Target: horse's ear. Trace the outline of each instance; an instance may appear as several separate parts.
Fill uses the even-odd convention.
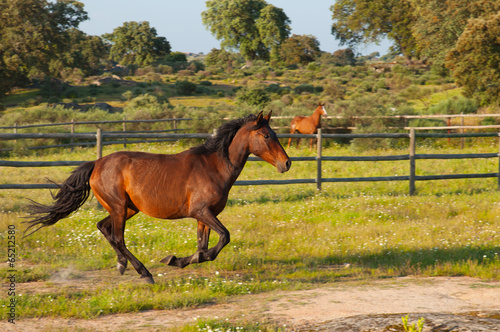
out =
[[[324,106],[325,105],[322,101],[321,103],[320,101],[319,106]]]
[[[257,118],[256,123],[258,124],[262,122],[263,116],[263,111],[261,111],[257,116]]]
[[[268,115],[263,118],[269,123],[271,118],[272,110],[268,113]]]

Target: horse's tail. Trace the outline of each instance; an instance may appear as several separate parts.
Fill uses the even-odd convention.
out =
[[[37,216],[32,219],[24,222],[30,224],[25,231],[25,233],[32,228],[38,226],[38,227],[27,235],[30,235],[43,227],[53,225],[61,219],[65,218],[82,206],[89,196],[91,191],[89,181],[95,165],[95,161],[84,163],[74,170],[68,179],[58,186],[59,190],[57,194],[52,196],[55,201],[52,205],[45,205],[37,203],[33,201],[28,207],[31,213]]]

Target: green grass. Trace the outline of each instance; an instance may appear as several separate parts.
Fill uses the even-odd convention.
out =
[[[348,281],[360,281],[403,276],[467,276],[490,280],[500,280],[499,236],[500,194],[496,189],[496,179],[459,180],[417,182],[417,196],[409,196],[407,182],[365,183],[324,183],[322,192],[318,193],[313,185],[263,186],[236,186],[232,188],[227,207],[218,217],[231,233],[231,242],[220,254],[217,260],[177,270],[158,262],[168,254],[189,255],[196,251],[196,220],[186,219],[173,221],[153,219],[141,213],[128,221],[125,237],[128,248],[141,260],[152,273],[157,283],[153,286],[144,285],[131,266],[123,277],[115,270],[116,254],[94,225],[107,215],[92,199],[69,218],[27,237],[22,237],[26,197],[45,203],[51,202],[48,190],[18,190],[0,191],[0,228],[6,230],[10,224],[16,227],[16,255],[17,309],[22,318],[51,316],[88,318],[115,313],[135,312],[143,310],[194,307],[205,303],[222,302],[231,297],[272,291],[311,288],[321,284]],[[408,161],[394,162],[324,162],[323,175],[333,177],[408,175]],[[433,174],[495,172],[498,168],[498,160],[417,160],[417,174]],[[289,172],[280,175],[269,163],[248,162],[239,179],[315,178],[315,162],[295,162]],[[44,182],[44,176],[62,182],[69,174],[71,167],[26,169],[1,167],[0,174],[1,183],[27,183]],[[90,160],[95,158],[93,149],[77,149],[72,153],[68,151],[47,153],[38,156],[20,157],[14,160]],[[496,151],[496,143],[485,140],[479,145],[462,150],[452,147],[418,146],[417,153],[475,153]],[[343,155],[406,154],[407,150],[388,150],[357,152],[342,146],[334,145],[324,149],[324,155]],[[128,147],[145,151],[171,153],[187,149],[186,144],[147,144]],[[227,329],[243,326],[250,330],[257,325],[250,323],[226,323],[212,321],[186,326],[185,331],[202,329],[205,323],[214,328]],[[309,149],[288,150],[290,156],[313,155]],[[122,146],[105,147],[104,155],[119,150]],[[9,271],[4,265],[0,271],[5,281]],[[217,237],[213,232],[210,245],[216,244]],[[1,232],[2,243],[6,243],[6,232]],[[2,307],[9,299],[3,296],[0,300]]]

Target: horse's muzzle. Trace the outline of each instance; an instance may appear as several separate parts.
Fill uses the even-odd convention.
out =
[[[278,163],[277,168],[280,173],[282,173],[286,172],[290,169],[291,165],[291,161],[290,158],[288,158],[285,163]]]

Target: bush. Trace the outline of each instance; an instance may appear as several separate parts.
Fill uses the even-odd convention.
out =
[[[435,105],[430,107],[428,111],[429,114],[469,114],[477,112],[478,106],[475,101],[461,96],[458,97],[453,97],[442,101]]]
[[[180,81],[175,83],[176,90],[179,95],[191,95],[195,93],[197,89],[197,85],[196,84],[185,80],[186,81]]]
[[[315,87],[311,85],[307,84],[301,84],[294,89],[295,93],[299,94],[306,93],[314,93],[315,91]]]
[[[268,94],[263,89],[257,88],[248,89],[244,88],[239,90],[236,94],[236,99],[238,104],[246,104],[252,106],[258,106],[263,107],[268,104],[271,100]]]

